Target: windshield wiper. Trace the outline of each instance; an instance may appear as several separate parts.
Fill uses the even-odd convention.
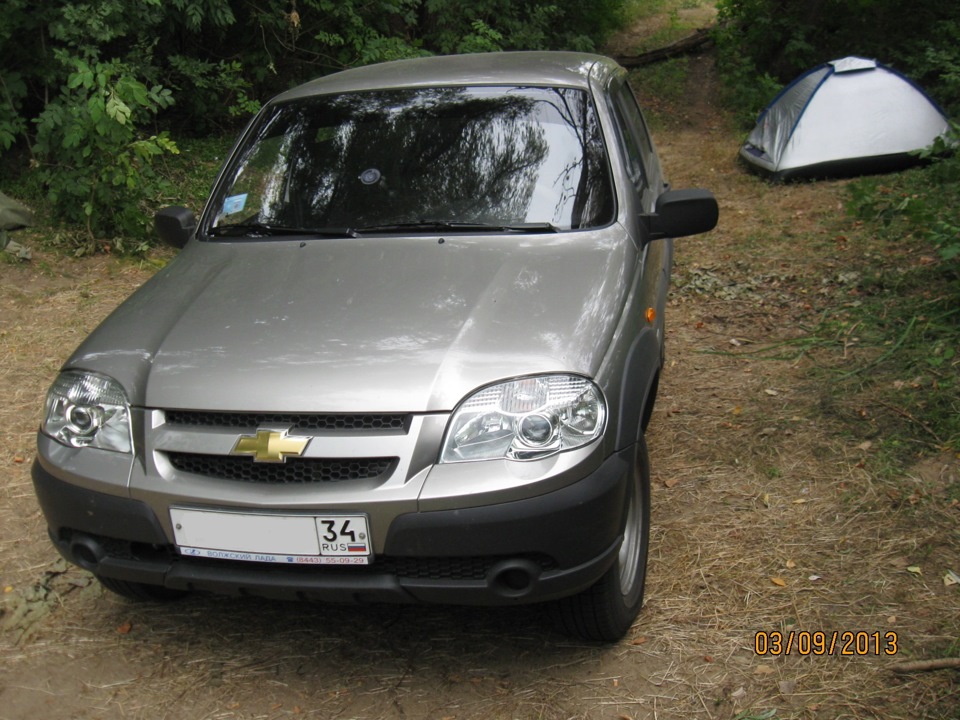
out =
[[[432,221],[419,221],[365,226],[353,229],[357,233],[398,232],[408,231],[431,232],[443,231],[464,232],[503,232],[526,233],[554,233],[559,231],[558,227],[546,222],[503,224],[472,222]]]
[[[283,236],[307,236],[356,237],[356,233],[353,229],[344,227],[308,228],[297,228],[257,223],[244,223],[219,226],[210,229],[207,234],[214,237],[260,237]]]

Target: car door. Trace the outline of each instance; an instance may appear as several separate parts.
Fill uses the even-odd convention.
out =
[[[625,77],[611,86],[610,105],[616,124],[617,140],[626,163],[629,177],[637,202],[635,215],[628,219],[631,231],[639,240],[641,247],[643,302],[645,307],[656,308],[656,318],[654,322],[661,363],[664,356],[664,314],[673,254],[672,238],[648,241],[639,221],[639,213],[650,213],[655,210],[657,199],[666,188],[660,164],[647,125],[634,95]]]

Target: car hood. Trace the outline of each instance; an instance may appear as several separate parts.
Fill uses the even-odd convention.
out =
[[[636,251],[621,225],[602,230],[531,236],[496,235],[439,237],[369,237],[349,239],[191,242],[180,255],[125,302],[81,346],[66,365],[108,374],[123,384],[133,405],[160,408],[224,410],[356,412],[449,412],[466,394],[485,384],[520,375],[560,370],[594,376],[610,343],[633,276]]]

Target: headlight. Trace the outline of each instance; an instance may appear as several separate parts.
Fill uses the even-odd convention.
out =
[[[447,463],[504,458],[519,460],[533,460],[585,445],[599,436],[603,430],[606,411],[602,394],[592,382],[582,377],[563,375],[548,375],[521,379],[495,385],[479,390],[462,402],[453,415],[449,424],[441,453],[440,462]]]
[[[124,391],[117,382],[106,376],[81,371],[66,371],[59,375],[47,395],[44,418],[41,427],[44,432],[65,445],[73,447],[91,447],[128,453],[132,450],[129,405]]]

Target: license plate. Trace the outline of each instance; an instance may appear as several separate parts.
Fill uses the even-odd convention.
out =
[[[372,557],[372,547],[366,515],[353,514],[335,515],[278,515],[171,508],[170,513],[178,549],[183,556],[287,564],[323,564],[327,565],[370,564]]]

